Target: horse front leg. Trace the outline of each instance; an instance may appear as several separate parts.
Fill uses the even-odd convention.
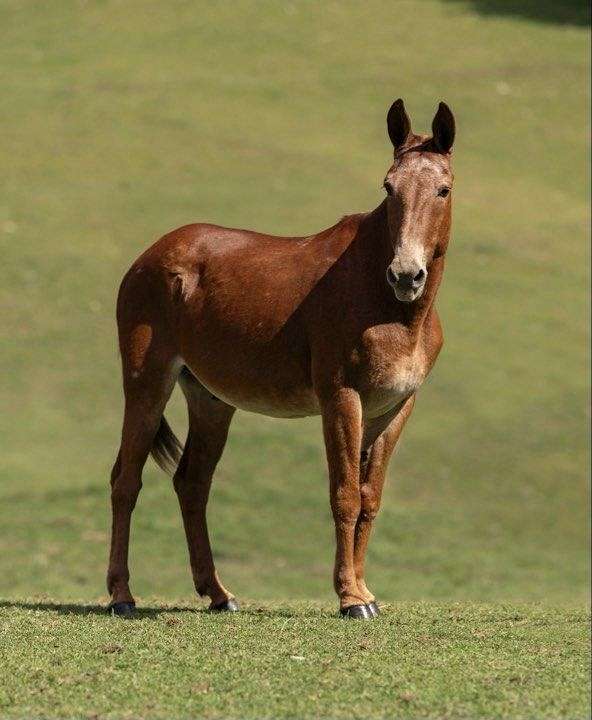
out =
[[[382,433],[377,437],[368,450],[362,452],[362,459],[359,478],[361,503],[360,512],[355,529],[354,552],[354,564],[357,584],[366,604],[374,616],[378,615],[379,611],[374,595],[368,590],[365,580],[365,557],[374,520],[379,510],[388,464],[404,425],[414,406],[415,396],[411,396],[404,404]]]
[[[371,614],[366,606],[364,597],[358,586],[355,570],[354,557],[355,529],[361,510],[361,503],[359,477],[360,469],[360,452],[362,436],[362,411],[360,399],[357,393],[350,389],[343,389],[336,392],[328,399],[322,403],[322,416],[330,483],[330,501],[335,525],[336,547],[334,574],[334,587],[339,598],[341,615],[357,618],[370,618]]]

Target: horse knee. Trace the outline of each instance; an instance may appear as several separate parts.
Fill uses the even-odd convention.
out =
[[[355,525],[359,516],[361,508],[360,495],[357,489],[353,489],[348,487],[339,487],[331,497],[331,504],[333,515],[335,522],[345,525]]]
[[[367,485],[363,485],[360,492],[361,498],[361,507],[360,518],[364,521],[373,521],[378,513],[380,505],[380,501],[372,487]]]

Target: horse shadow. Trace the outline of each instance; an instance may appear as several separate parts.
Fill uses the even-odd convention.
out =
[[[0,600],[0,609],[10,609],[33,610],[55,612],[59,615],[90,616],[106,616],[110,614],[107,605],[78,603],[39,601]],[[205,615],[210,616],[215,615],[205,607],[201,607],[186,605],[162,605],[152,606],[148,605],[136,609],[134,615],[127,619],[135,620],[148,619],[156,619],[162,616],[183,613],[191,615]],[[303,616],[301,612],[293,611],[288,608],[268,608],[254,606],[242,608],[238,614],[242,616],[294,619]],[[214,613],[220,617],[232,617],[235,613]]]

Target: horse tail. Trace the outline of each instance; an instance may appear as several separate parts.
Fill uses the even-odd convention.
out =
[[[153,442],[150,453],[157,464],[169,475],[173,475],[181,458],[183,450],[183,446],[170,427],[163,414],[161,418],[159,427]]]

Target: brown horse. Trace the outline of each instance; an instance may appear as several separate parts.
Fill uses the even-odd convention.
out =
[[[135,604],[129,587],[128,548],[131,516],[141,485],[141,473],[149,452],[164,469],[176,467],[173,483],[180,503],[196,591],[210,597],[212,610],[238,610],[234,596],[222,585],[214,565],[206,521],[206,506],[214,470],[225,446],[229,426],[236,408],[276,417],[321,415],[330,477],[330,499],[336,534],[334,584],[343,616],[371,619],[379,610],[364,580],[364,561],[372,524],[379,508],[387,464],[414,403],[415,393],[433,366],[442,345],[442,331],[434,303],[442,277],[451,224],[451,184],[450,154],[456,130],[451,110],[441,102],[433,120],[431,136],[414,134],[401,99],[392,104],[387,117],[388,132],[394,148],[394,160],[383,183],[388,196],[373,212],[346,216],[331,228],[309,237],[280,237],[206,224],[186,225],[162,237],[136,260],[121,282],[117,310],[125,402],[121,445],[112,473],[112,540],[107,582],[113,614],[132,614]],[[186,445],[182,448],[162,415],[176,381],[180,385],[188,403],[189,427]]]

